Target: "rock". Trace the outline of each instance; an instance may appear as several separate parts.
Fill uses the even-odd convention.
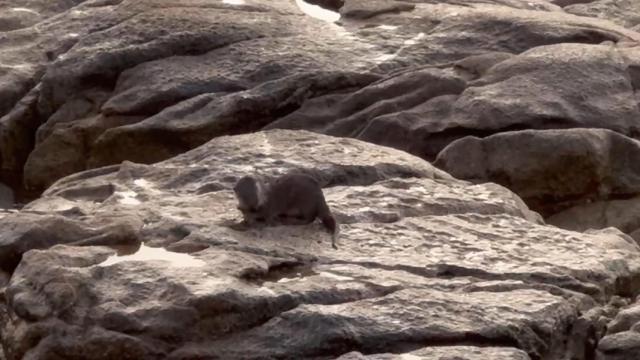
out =
[[[45,189],[58,179],[71,174],[85,170],[87,166],[87,154],[90,150],[90,146],[98,137],[101,133],[110,128],[133,123],[139,121],[141,117],[129,116],[106,116],[98,115],[89,119],[59,124],[55,128],[41,143],[37,144],[24,165],[24,184],[27,189]]]
[[[543,346],[529,328],[516,320],[521,316],[530,317],[530,313],[500,311],[504,322],[496,327],[492,325],[497,318],[493,308],[483,306],[483,312],[479,313],[475,306],[494,302],[490,299],[500,294],[476,292],[462,297],[456,293],[425,290],[401,290],[386,296],[327,306],[312,304],[297,307],[274,318],[262,325],[251,329],[242,336],[233,336],[202,346],[188,346],[173,353],[168,359],[194,359],[199,357],[220,358],[237,358],[249,355],[252,360],[271,356],[293,358],[304,358],[326,356],[337,350],[331,342],[345,348],[356,346],[368,353],[382,350],[381,338],[390,343],[403,342],[424,343],[435,342],[440,337],[456,343],[465,338],[472,342],[486,339],[488,344],[499,342],[499,337],[507,341],[514,341],[535,356],[543,355],[534,351],[537,346]],[[537,296],[537,301],[531,302],[531,310],[536,309],[542,313],[557,311],[561,318],[569,315],[562,305],[537,292],[515,291],[508,296],[514,303],[503,298],[502,302],[508,307],[520,301],[530,301]],[[312,325],[316,332],[303,336],[289,336],[286,334],[301,334]],[[547,324],[552,328],[563,326],[562,319],[554,324]],[[512,339],[513,331],[521,332],[519,340]]]
[[[612,131],[592,129],[573,129],[569,130],[531,130],[506,132],[484,138],[466,137],[451,144],[440,153],[434,164],[458,178],[476,181],[492,181],[507,187],[516,193],[533,209],[547,216],[571,207],[593,201],[630,197],[638,194],[640,190],[638,186],[639,169],[635,169],[627,160],[640,156],[640,142]],[[553,156],[549,156],[548,150],[553,148]]]
[[[625,308],[620,311],[613,320],[613,321],[608,324],[607,334],[612,334],[619,333],[625,331],[630,330],[635,324],[640,323],[640,304],[636,304],[629,307]]]
[[[0,209],[8,209],[13,207],[15,203],[14,195],[12,189],[7,186],[1,183],[0,184]]]
[[[547,223],[566,229],[577,231],[585,231],[589,229],[600,229],[608,227],[614,227],[628,234],[632,234],[636,230],[640,229],[640,218],[636,215],[640,209],[640,203],[638,197],[634,197],[629,199],[621,200],[596,201],[582,205],[578,205],[550,216],[546,219]]]
[[[439,347],[429,347],[400,354],[382,354],[364,355],[358,352],[353,352],[340,356],[335,360],[385,360],[420,359],[425,359],[444,360],[449,359],[472,360],[530,360],[530,357],[524,352],[515,348],[501,347],[487,347],[457,346],[443,346]]]
[[[41,95],[41,80],[46,68],[67,52],[81,38],[89,33],[113,26],[124,15],[122,11],[115,11],[109,2],[94,1],[81,4],[77,1],[45,1],[19,0],[15,2],[0,4],[0,13],[11,18],[13,13],[30,14],[29,22],[38,21],[38,27],[28,27],[0,33],[0,96],[3,100],[0,104],[0,181],[10,182],[9,179],[22,179],[22,168],[30,152],[35,144],[33,140],[36,130],[46,119],[38,109],[38,100]],[[16,190],[20,190],[21,185],[11,185]],[[55,14],[60,14],[49,18],[45,18]]]
[[[627,331],[605,336],[600,342],[598,346],[598,350],[596,359],[601,360],[619,360],[634,359],[640,357],[640,333]]]
[[[0,359],[108,358],[127,359],[423,357],[430,358],[583,359],[636,357],[634,305],[617,314],[639,291],[640,245],[621,230],[640,238],[632,211],[637,194],[635,169],[640,97],[640,38],[633,4],[619,0],[462,0],[458,1],[314,0],[329,10],[330,20],[311,12],[304,2],[281,1],[0,0],[0,181],[14,189],[16,203],[25,202],[27,192],[46,192],[20,210],[0,211]],[[318,179],[343,230],[335,251],[320,224],[233,230],[239,216],[231,187],[240,176],[250,173],[272,176],[301,171]],[[556,224],[585,231],[580,233],[547,226],[537,210]],[[470,182],[456,179],[420,159],[428,159]]]
[[[24,164],[28,156],[34,145],[33,135],[40,124],[37,115],[36,107],[39,94],[39,88],[38,86],[33,89],[22,99],[16,104],[12,111],[4,116],[0,117],[0,178],[4,180],[11,180],[17,178],[22,179],[22,172]],[[22,187],[21,184],[14,187],[18,189]],[[6,181],[9,183],[14,181]]]
[[[351,0],[345,0],[344,6],[340,7],[340,14],[343,18],[350,19],[366,19],[390,13],[409,12],[415,9],[416,5],[403,2],[395,1],[375,0],[371,1]]]
[[[360,136],[367,141],[404,149],[413,144],[411,129],[405,126],[391,127],[375,127],[376,119],[388,114],[398,123],[403,123],[408,118],[396,113],[401,109],[410,109],[430,101],[461,93],[465,87],[465,81],[453,71],[426,68],[413,71],[406,71],[379,81],[348,96],[338,95],[319,97],[307,102],[297,111],[269,124],[265,129],[279,128],[296,129],[308,129],[339,136],[356,136],[363,133],[369,134]]]
[[[631,28],[640,24],[640,4],[632,0],[598,0],[594,1],[585,1],[582,3],[574,4],[564,7],[564,11],[575,15],[595,17],[610,20],[624,27]]]
[[[0,4],[0,32],[6,32],[29,27],[43,20],[65,11],[82,2],[82,0],[55,0],[51,1],[13,0],[10,2],[5,1]]]
[[[1,218],[3,231],[0,235],[0,270],[10,272],[17,266],[25,252],[32,249],[45,249],[57,244],[71,243],[90,240],[91,244],[110,245],[119,245],[128,244],[137,240],[137,234],[142,226],[142,222],[131,216],[127,217],[119,216],[102,218],[107,223],[100,227],[95,227],[96,224],[89,224],[76,220],[57,215],[36,215],[27,213],[11,214]]]
[[[349,136],[401,149],[427,159],[433,159],[448,144],[467,135],[484,136],[516,129],[583,128],[605,128],[633,136],[639,132],[637,120],[640,115],[627,68],[627,57],[632,56],[631,52],[624,56],[611,50],[610,45],[560,44],[547,46],[540,46],[516,56],[494,53],[470,57],[456,62],[451,69],[412,69],[375,83],[346,97],[337,95],[321,97],[308,101],[298,110],[270,124],[267,128],[301,128],[342,136]],[[580,85],[576,84],[574,79],[580,79]],[[474,79],[469,84],[464,79]]]
[[[4,171],[37,193],[57,179],[74,172],[128,160],[147,163],[160,161],[200,145],[214,137],[255,131],[275,121],[274,127],[298,128],[363,139],[409,151],[431,160],[445,145],[464,135],[497,132],[515,127],[567,127],[564,121],[548,121],[548,100],[535,102],[540,86],[556,90],[561,99],[555,109],[571,109],[576,126],[613,128],[626,134],[629,105],[623,75],[625,67],[608,45],[598,52],[584,44],[616,43],[635,44],[640,38],[638,33],[599,19],[569,15],[544,0],[464,0],[464,5],[448,3],[410,3],[398,1],[315,1],[343,14],[339,24],[308,16],[291,1],[246,2],[158,1],[19,1],[29,18],[15,20],[11,4],[6,12],[19,29],[2,33],[0,40],[0,97],[0,115],[11,118],[0,122],[0,156]],[[519,72],[522,62],[505,72],[515,79],[531,74],[538,87],[527,88],[519,81],[500,78],[489,85],[467,84],[510,56],[565,42],[574,44],[537,53],[544,61],[524,60],[539,70]],[[363,110],[359,96],[372,91],[358,91],[377,80],[393,82],[400,72],[408,72],[401,95],[378,95],[380,102]],[[496,113],[509,104],[495,103],[496,93],[522,95],[521,109],[495,126]],[[425,68],[442,69],[434,90],[421,89],[409,76]],[[589,106],[579,97],[592,91],[609,100]],[[353,102],[341,105],[338,113],[324,105],[348,99]],[[52,161],[52,152],[69,155],[64,164]],[[21,100],[29,105],[29,112],[15,106]],[[575,82],[589,72],[589,81]],[[0,181],[8,182],[8,175],[0,175]],[[579,57],[582,65],[570,67]],[[52,171],[46,180],[39,174]],[[469,119],[472,125],[457,126]],[[399,141],[406,132],[412,136]],[[479,101],[487,106],[471,106]]]
[[[336,64],[348,64],[351,60],[347,54],[334,54],[327,46],[326,39],[297,36],[284,40],[278,37],[263,37],[239,42],[195,56],[177,56],[146,62],[122,72],[118,78],[115,90],[111,97],[102,107],[102,112],[106,114],[142,114],[153,115],[165,108],[191,98],[208,93],[211,99],[222,97],[227,94],[240,92],[251,89],[264,83],[278,80],[292,75],[325,71],[326,79],[322,79],[327,90],[339,89],[339,85],[331,85],[333,75],[330,71],[358,70],[357,66],[350,67],[336,66]],[[371,76],[369,81],[357,80],[358,75],[354,74],[351,86],[342,85],[347,89],[369,83],[378,78]],[[266,108],[273,111],[278,107],[271,105]],[[274,90],[272,86],[263,88],[263,91]],[[302,94],[298,96],[314,96],[316,93]],[[267,92],[263,96],[271,95]]]
[[[468,81],[470,80],[474,80],[483,76],[494,66],[504,61],[513,57],[515,55],[505,52],[489,52],[478,55],[470,56],[458,61],[454,64],[453,69]]]
[[[619,232],[605,231],[582,234],[547,226],[514,194],[497,184],[472,184],[457,180],[416,157],[400,151],[346,138],[337,138],[304,131],[273,130],[244,135],[218,137],[189,152],[153,165],[125,163],[75,174],[57,181],[38,199],[25,206],[19,214],[0,218],[0,227],[12,226],[12,244],[34,244],[35,233],[43,246],[26,248],[9,281],[0,309],[3,315],[2,342],[8,359],[61,357],[70,358],[99,354],[112,358],[179,359],[335,358],[350,353],[436,357],[455,356],[525,359],[544,358],[584,358],[593,355],[601,317],[609,313],[600,308],[616,294],[626,296],[638,291],[635,279],[640,271],[640,246]],[[251,172],[272,176],[298,170],[314,176],[322,184],[327,201],[342,226],[337,250],[332,249],[321,225],[270,227],[237,232],[229,227],[240,219],[231,187],[239,177]],[[127,228],[136,240],[115,249],[97,245],[114,245]],[[107,231],[106,224],[120,227]]]
[[[287,108],[299,106],[307,97],[361,86],[379,78],[374,75],[363,75],[356,73],[338,72],[329,73],[293,75],[279,81],[268,82],[249,90],[226,95],[214,94],[205,94],[183,102],[141,122],[127,126],[115,127],[106,131],[100,136],[89,150],[90,156],[88,166],[95,167],[118,163],[124,160],[146,163],[156,162],[179,154],[197,146],[215,137],[237,133],[239,128],[247,131],[258,130]]]

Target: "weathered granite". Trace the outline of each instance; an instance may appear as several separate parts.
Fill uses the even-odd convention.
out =
[[[480,356],[531,359],[593,356],[602,324],[596,315],[613,295],[629,296],[639,290],[640,247],[631,239],[613,231],[583,234],[546,226],[515,194],[496,184],[472,184],[455,179],[418,158],[402,152],[346,138],[335,138],[302,131],[273,130],[249,135],[219,137],[192,151],[153,165],[126,163],[66,176],[18,213],[0,218],[0,226],[14,225],[12,232],[0,235],[1,253],[22,255],[6,288],[0,314],[2,340],[8,359],[50,359],[53,353],[66,359],[95,353],[108,358],[185,359],[335,358],[349,353],[427,356],[465,351],[455,345],[469,346],[470,360]],[[238,231],[229,227],[240,219],[231,187],[237,178],[253,171],[269,176],[300,170],[317,178],[342,229],[337,250],[332,249],[321,225],[274,227]]]

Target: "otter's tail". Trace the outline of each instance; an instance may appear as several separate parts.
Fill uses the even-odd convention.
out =
[[[332,214],[326,203],[324,203],[319,212],[319,217],[323,224],[327,229],[332,236],[332,248],[337,249],[336,241],[340,232],[339,225]]]

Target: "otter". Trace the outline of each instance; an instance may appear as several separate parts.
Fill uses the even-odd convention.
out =
[[[234,187],[234,191],[238,202],[238,208],[242,213],[244,218],[243,223],[249,226],[298,225],[306,225],[319,218],[332,236],[332,248],[337,249],[336,241],[339,234],[339,227],[326,202],[320,185],[313,177],[303,174],[286,174],[267,184],[253,176],[245,176],[238,180]]]

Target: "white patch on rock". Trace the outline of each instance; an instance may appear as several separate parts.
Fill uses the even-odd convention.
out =
[[[0,63],[0,67],[3,67],[15,69],[19,70],[20,69],[30,69],[31,67],[31,65],[25,64],[10,64]]]
[[[122,262],[129,261],[150,261],[159,260],[168,262],[169,266],[174,267],[201,267],[207,264],[205,262],[188,254],[171,252],[163,248],[157,248],[149,247],[143,244],[142,243],[139,250],[133,254],[124,256],[112,255],[103,262],[97,265],[100,266],[108,266]]]
[[[141,203],[142,202],[137,199],[136,200],[137,194],[137,193],[133,191],[120,191],[113,194],[120,198],[119,199],[118,202],[125,205],[140,205]]]
[[[39,13],[38,12],[28,8],[16,7],[8,9],[11,11],[18,12],[27,12],[33,14],[39,15]]]
[[[351,277],[343,276],[328,272],[324,271],[326,272],[319,272],[318,274],[321,276],[337,280],[342,281],[346,281],[355,280]]]
[[[334,22],[339,20],[341,16],[338,12],[333,11],[320,7],[322,6],[314,5],[310,4],[302,0],[296,0],[296,4],[303,12],[312,17],[329,22]]]
[[[245,1],[243,0],[222,0],[222,3],[233,5],[241,5],[245,4]]]
[[[143,189],[153,194],[160,194],[163,192],[157,189],[156,189],[153,183],[145,179],[142,178],[134,180],[134,185],[138,186]]]
[[[425,37],[425,33],[421,32],[409,40],[404,41],[404,44],[408,46],[409,45],[413,45],[417,44],[419,40]]]
[[[381,25],[377,27],[383,30],[396,30],[398,27],[399,26],[391,25]]]
[[[144,179],[136,179],[135,181],[134,179],[134,184],[141,187],[146,188],[150,188],[151,186],[150,182]]]
[[[295,277],[291,277],[289,278],[285,277],[281,279],[278,280],[277,283],[286,283],[296,281],[301,281],[305,279],[305,278],[301,273],[297,273]]]
[[[419,40],[425,37],[425,33],[421,32],[415,36],[410,39],[404,41],[402,45],[398,50],[391,54],[382,54],[373,59],[378,64],[394,59],[403,51],[409,46],[417,44]]]
[[[423,359],[422,357],[410,354],[400,354],[399,357],[399,359],[404,360],[418,360]]]
[[[258,292],[262,292],[266,293],[270,295],[276,295],[275,291],[274,291],[271,289],[263,286],[257,289]]]
[[[379,56],[374,59],[377,62],[384,62],[392,59],[396,57],[396,54],[384,54]]]

